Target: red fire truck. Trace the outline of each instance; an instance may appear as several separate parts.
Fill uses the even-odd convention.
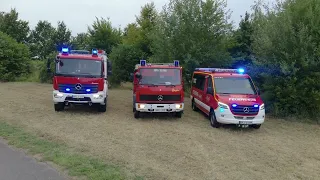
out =
[[[133,81],[133,110],[135,118],[139,118],[141,113],[174,113],[176,117],[181,118],[184,108],[184,96],[182,74],[182,67],[179,66],[179,61],[175,59],[174,63],[160,63],[156,64],[152,63],[146,63],[146,60],[141,60],[135,67],[134,73],[131,73],[131,78]]]
[[[105,112],[106,110],[108,94],[108,82],[107,78],[111,73],[111,62],[109,62],[108,58],[105,52],[106,51],[93,49],[92,54],[82,52],[78,53],[75,51],[71,52],[68,48],[62,48],[62,52],[57,55],[55,61],[55,67],[53,79],[53,97],[54,107],[55,111],[60,111],[64,110],[64,107],[71,104],[76,105],[87,105],[91,106],[96,105],[99,112]],[[50,67],[50,60],[48,60],[48,72],[51,72]]]
[[[208,68],[196,68],[193,74],[191,94],[192,108],[195,111],[199,109],[208,115],[210,120],[211,126],[217,128],[222,124],[235,124],[242,127],[246,127],[250,126],[257,129],[261,126],[265,119],[265,107],[263,102],[259,95],[260,95],[259,91],[255,86],[249,75],[244,73],[244,69],[230,69]]]

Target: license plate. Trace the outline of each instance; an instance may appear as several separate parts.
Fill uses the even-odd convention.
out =
[[[239,121],[239,124],[252,124],[252,121]]]
[[[81,95],[73,95],[73,98],[81,99],[85,97]]]
[[[156,112],[163,112],[167,110],[164,109],[155,109]]]

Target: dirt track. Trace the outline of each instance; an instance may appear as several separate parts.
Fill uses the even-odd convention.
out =
[[[57,113],[53,109],[51,85],[28,83],[10,83],[8,84],[0,84],[0,121],[5,121],[13,124],[22,126],[29,131],[38,133],[48,138],[59,141],[63,141],[78,151],[99,157],[126,167],[149,179],[247,179],[320,179],[320,127],[316,125],[301,124],[269,119],[259,130],[247,129],[241,130],[228,127],[217,129],[211,128],[207,119],[201,113],[193,112],[190,107],[190,100],[186,98],[186,109],[182,119],[161,117],[157,119],[149,116],[139,120],[133,119],[131,90],[111,90],[109,99],[107,113],[97,113],[91,110],[80,108],[73,108],[66,111]]]

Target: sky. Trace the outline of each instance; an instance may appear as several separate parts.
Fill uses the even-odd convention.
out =
[[[0,11],[8,12],[11,8],[15,8],[19,13],[19,17],[24,20],[28,21],[31,28],[34,28],[39,20],[47,20],[54,26],[56,26],[58,21],[63,20],[71,31],[73,35],[87,31],[87,27],[90,26],[96,17],[110,18],[113,26],[124,28],[127,24],[135,21],[135,16],[139,14],[142,6],[149,2],[153,2],[159,12],[162,8],[162,6],[169,2],[169,0],[57,0],[53,1],[45,0],[0,0]],[[256,0],[226,0],[228,8],[233,12],[231,18],[235,23],[235,27],[240,21],[240,16],[244,14],[246,11],[250,11],[251,7]],[[266,0],[272,2],[273,0]]]

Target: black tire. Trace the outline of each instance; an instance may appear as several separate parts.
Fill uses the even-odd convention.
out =
[[[106,112],[107,106],[106,97],[104,101],[106,103],[103,105],[99,104],[98,107],[98,112]]]
[[[64,103],[57,103],[59,104],[54,104],[54,107],[55,111],[59,112],[57,111],[63,111],[64,109]]]
[[[194,99],[192,99],[192,105],[191,103],[192,107],[193,112],[194,111],[198,111],[198,109],[194,101]]]
[[[134,114],[134,118],[138,119],[139,117],[140,119],[140,112],[139,111],[135,111]]]
[[[133,112],[136,112],[136,110],[137,109],[133,108]]]
[[[255,124],[250,126],[255,129],[260,129],[261,125],[262,124]]]
[[[211,126],[215,128],[219,128],[221,125],[217,120],[215,114],[213,110],[212,109],[209,116],[210,124]]]
[[[182,117],[182,112],[176,112],[175,115],[175,117],[180,118]]]

